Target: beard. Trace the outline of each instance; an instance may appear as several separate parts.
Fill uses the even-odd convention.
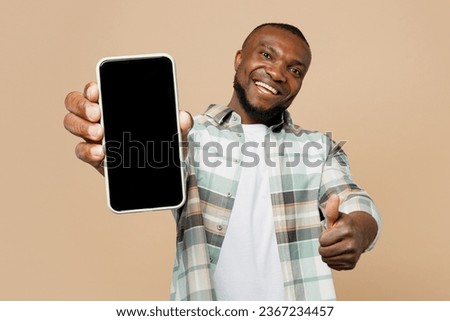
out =
[[[242,107],[247,114],[253,119],[257,122],[262,124],[269,125],[273,124],[276,122],[281,121],[281,116],[288,106],[281,105],[277,105],[268,109],[264,109],[260,107],[253,105],[248,99],[245,90],[239,82],[236,76],[234,78],[233,87],[237,95],[239,101]]]

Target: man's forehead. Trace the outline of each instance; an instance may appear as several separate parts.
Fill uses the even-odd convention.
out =
[[[269,43],[282,42],[285,40],[292,44],[292,42],[303,45],[307,46],[306,42],[302,39],[293,33],[288,30],[281,28],[267,25],[255,30],[250,34],[244,43],[244,46],[250,44],[254,46],[258,46],[264,43]]]
[[[296,35],[289,31],[278,27],[269,26],[265,26],[252,32],[244,43],[243,50],[250,50],[261,47],[265,47],[274,51],[281,47],[287,47],[291,48],[297,52],[298,58],[300,61],[307,60],[301,64],[307,64],[311,54],[309,47],[305,41]]]

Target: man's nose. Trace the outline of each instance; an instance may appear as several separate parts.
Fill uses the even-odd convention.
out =
[[[278,63],[274,63],[269,66],[266,69],[267,74],[269,74],[274,81],[279,82],[285,82],[286,80],[286,73],[285,75],[286,70],[283,65],[284,64]]]

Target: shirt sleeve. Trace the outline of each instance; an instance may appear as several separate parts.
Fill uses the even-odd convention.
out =
[[[186,197],[184,204],[178,208],[172,209],[172,213],[176,222],[178,222],[181,214],[186,206],[187,202],[189,201],[187,197],[188,196],[188,192],[190,176],[194,171],[191,165],[196,163],[192,159],[194,156],[193,148],[195,147],[195,143],[193,141],[193,135],[194,131],[192,128],[188,135],[188,151],[187,156],[183,158],[182,162],[181,162],[184,180]]]
[[[349,162],[347,156],[343,150],[341,145],[337,144],[327,137],[327,155],[322,171],[321,184],[319,192],[319,204],[323,211],[330,195],[335,194],[339,196],[341,202],[339,207],[339,211],[345,214],[357,211],[362,211],[371,215],[375,220],[378,226],[377,234],[374,240],[365,251],[370,251],[375,245],[379,237],[382,223],[380,214],[369,194],[352,179]]]
[[[186,187],[185,190],[186,195],[187,193],[188,182],[189,176],[189,162],[188,158],[185,158],[181,163],[183,167],[182,169],[183,173],[184,183]],[[187,199],[187,194],[186,196],[185,203],[181,206],[175,209],[172,209],[172,214],[175,220],[175,222],[178,222],[180,216],[183,210],[186,205]]]

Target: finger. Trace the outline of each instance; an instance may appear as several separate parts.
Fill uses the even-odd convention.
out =
[[[185,111],[180,111],[179,115],[180,123],[181,134],[182,136],[182,141],[187,141],[187,136],[189,132],[193,125],[193,120],[192,116],[189,112]]]
[[[77,136],[83,138],[88,141],[99,142],[103,139],[103,129],[99,123],[93,123],[86,120],[72,113],[68,113],[64,119],[64,126],[68,131]]]
[[[81,160],[93,166],[103,174],[103,168],[102,164],[105,157],[103,146],[99,144],[95,144],[83,142],[76,145],[75,152],[76,156]]]
[[[357,263],[352,260],[348,260],[345,258],[341,258],[334,260],[324,261],[330,268],[338,271],[349,270],[351,270],[355,268],[356,264]]]
[[[92,102],[88,99],[82,93],[78,92],[71,92],[66,96],[65,101],[65,105],[67,110],[72,113],[82,118],[91,122],[99,122],[101,113],[99,105],[95,102]]]
[[[185,111],[180,111],[179,116],[181,133],[182,137],[182,153],[183,159],[187,159],[186,158],[188,154],[188,146],[187,137],[190,129],[192,128],[193,124],[193,119],[190,113],[189,113]]]
[[[98,86],[96,82],[90,82],[85,86],[84,91],[84,96],[91,102],[98,103],[99,97],[99,90]]]
[[[329,258],[348,253],[352,252],[351,251],[351,250],[347,248],[344,244],[340,243],[341,244],[334,243],[328,244],[325,242],[321,242],[319,249],[319,254],[324,258]]]
[[[340,255],[329,256],[331,257],[323,256],[322,254],[322,261],[327,264],[330,268],[332,268],[336,270],[347,270],[352,269],[356,266],[359,257],[351,253],[344,253]]]
[[[319,238],[319,243],[321,247],[325,248],[333,245],[342,240],[340,239],[342,238],[338,238],[335,232],[336,229],[325,229],[327,230],[323,231]]]
[[[339,218],[339,210],[340,200],[338,196],[334,194],[329,197],[327,204],[325,208],[325,212],[326,224],[327,228],[331,228],[336,222]]]

